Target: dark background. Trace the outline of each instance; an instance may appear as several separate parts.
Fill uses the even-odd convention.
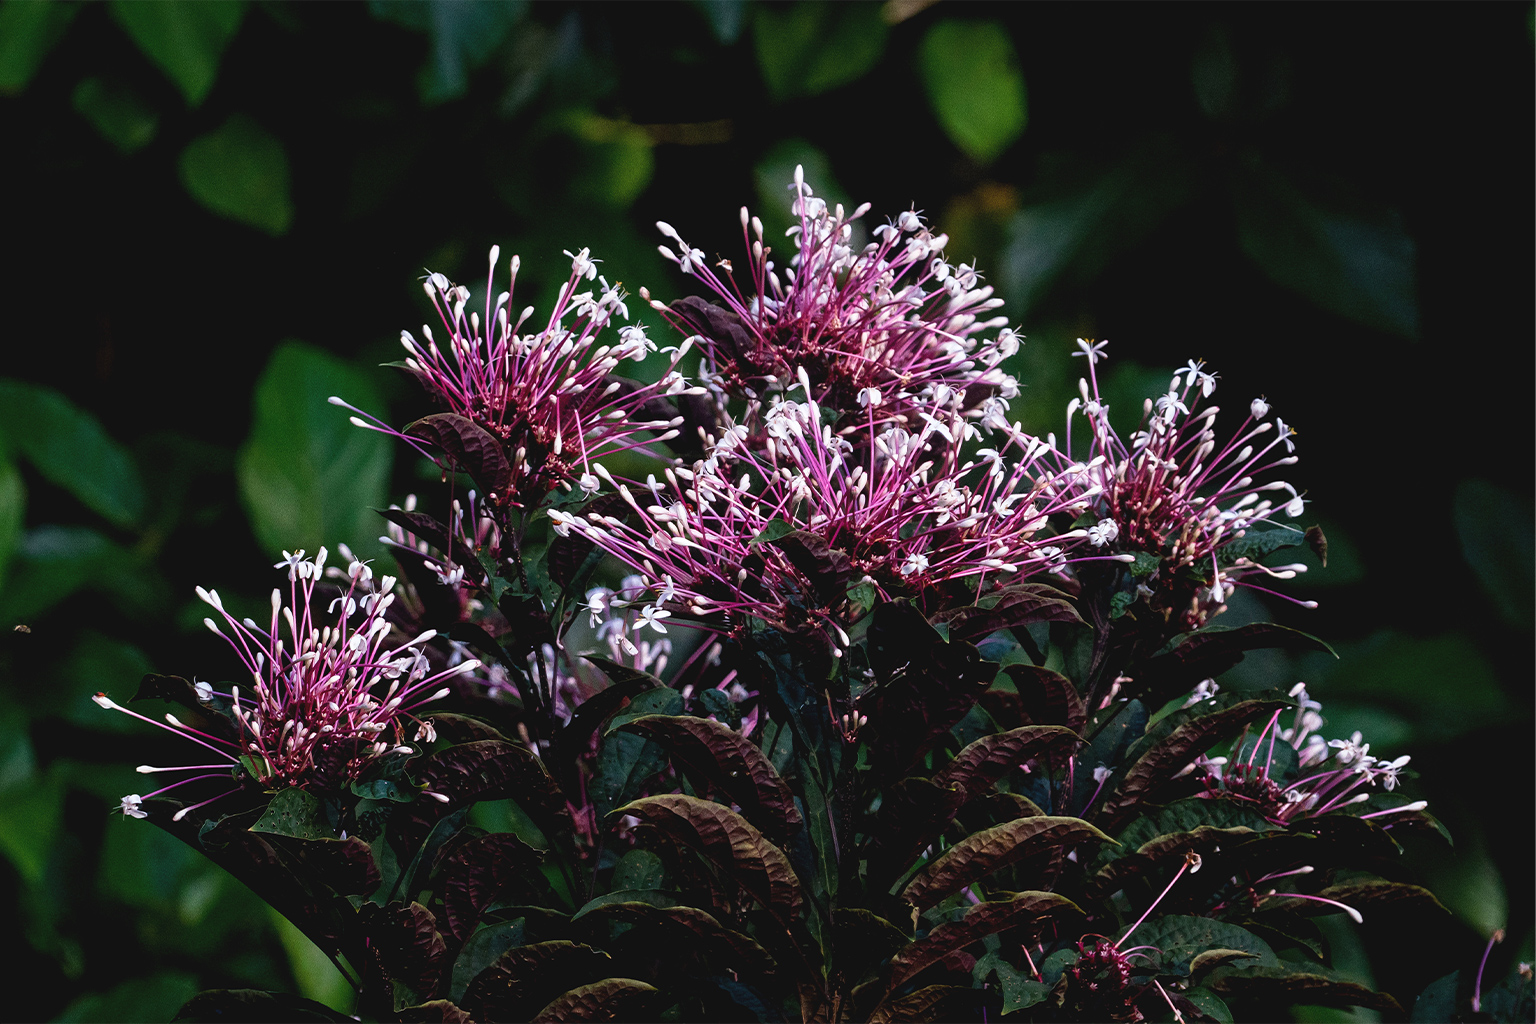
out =
[[[1428,980],[1476,963],[1493,928],[1508,926],[1489,978],[1531,958],[1533,11],[1530,3],[1236,6],[761,4],[36,4],[0,5],[0,183],[6,198],[0,268],[7,364],[0,402],[0,609],[7,630],[0,669],[0,920],[22,933],[7,961],[12,1019],[164,1020],[197,988],[287,987],[345,1007],[330,965],[240,886],[152,829],[109,813],[163,738],[89,704],[98,689],[125,700],[144,670],[221,678],[233,660],[200,625],[193,585],[217,586],[235,606],[265,592],[279,547],[372,543],[381,523],[351,510],[434,490],[432,475],[322,401],[338,392],[398,425],[427,409],[400,373],[377,368],[428,311],[416,280],[426,267],[475,284],[492,242],[524,257],[516,304],[547,305],[570,263],[560,251],[590,245],[608,277],[670,299],[691,289],[654,251],[660,217],[711,256],[740,256],[739,206],[782,226],[788,178],[799,161],[820,194],[873,205],[869,226],[914,205],[950,234],[953,260],[976,259],[1029,339],[1016,364],[1026,428],[1056,430],[1082,367],[1067,357],[1075,337],[1110,338],[1110,405],[1133,413],[1191,356],[1208,360],[1234,413],[1261,392],[1296,430],[1300,463],[1289,473],[1330,538],[1330,563],[1283,587],[1321,608],[1236,601],[1229,621],[1270,616],[1335,643],[1341,659],[1249,658],[1231,682],[1309,683],[1336,736],[1362,729],[1377,755],[1413,754],[1421,794],[1457,843],[1410,842],[1404,873],[1435,888],[1450,914],[1336,931],[1339,964],[1409,1003]],[[1340,1011],[1301,1008],[1301,1019],[1354,1019]],[[979,138],[955,123],[968,112],[984,121]],[[1022,97],[1028,123],[1006,121]]]

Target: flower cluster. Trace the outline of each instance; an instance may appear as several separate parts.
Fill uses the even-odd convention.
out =
[[[849,589],[866,586],[882,598],[917,595],[930,585],[961,579],[1033,572],[1051,568],[1061,550],[1038,541],[1056,507],[1030,471],[1047,449],[1036,442],[1017,452],[1011,468],[1004,461],[1009,452],[987,449],[963,458],[961,445],[976,429],[952,405],[919,407],[917,429],[868,420],[858,446],[827,423],[817,402],[784,399],[768,407],[761,451],[751,447],[745,427],[730,427],[702,461],[665,471],[665,483],[652,478],[642,489],[614,481],[631,515],[550,513],[559,532],[577,531],[639,573],[659,590],[639,625],[659,626],[673,602],[697,616],[717,612],[760,619],[780,629],[821,628],[846,647],[845,627],[856,613]],[[1082,540],[1079,531],[1054,538],[1060,544]],[[809,394],[813,389],[803,368],[800,385]]]
[[[1012,398],[1018,385],[999,365],[1020,348],[1020,336],[991,313],[1002,305],[971,265],[952,266],[942,253],[948,237],[932,231],[913,210],[874,230],[874,240],[859,248],[854,228],[869,208],[867,203],[850,214],[814,195],[797,167],[791,211],[799,222],[788,230],[796,248],[785,279],[781,279],[764,243],[762,222],[740,211],[750,281],[745,291],[736,283],[728,259],[715,264],[726,273],[723,280],[667,222],[657,226],[676,247],[660,246],[661,254],[710,288],[724,305],[691,298],[656,306],[687,334],[697,334],[709,360],[704,381],[727,393],[754,399],[793,388],[799,370],[809,374],[813,399],[832,410],[849,411],[881,402],[883,418],[916,423],[915,407],[960,398],[965,409],[974,411],[989,397]]]
[[[452,413],[466,418],[498,440],[510,467],[510,481],[503,495],[487,494],[489,500],[534,506],[553,488],[579,485],[591,494],[598,486],[591,472],[592,460],[605,454],[670,438],[681,421],[662,398],[691,390],[674,368],[689,348],[688,342],[671,350],[671,366],[657,383],[645,384],[614,374],[624,360],[642,361],[657,348],[639,323],[622,326],[614,343],[600,343],[600,334],[617,318],[629,319],[623,291],[600,276],[587,248],[572,255],[572,270],[544,327],[529,333],[519,333],[534,311],[530,305],[513,320],[509,308],[520,259],[510,260],[512,284],[492,301],[493,279],[500,252],[492,247],[484,310],[469,311],[470,290],[435,272],[423,284],[440,317],[447,352],[440,348],[430,326],[422,326],[424,343],[404,331],[401,341],[408,354],[403,366]],[[352,417],[355,424],[403,438],[428,455],[421,441],[364,414]],[[595,279],[598,288],[581,289]],[[335,397],[332,403],[352,408]]]
[[[345,570],[329,570],[340,582],[326,610],[327,623],[316,614],[316,587],[325,571],[326,550],[322,547],[313,559],[285,552],[277,567],[287,569],[289,583],[287,596],[278,588],[271,593],[271,620],[265,627],[248,618],[239,621],[226,610],[217,592],[198,588],[198,596],[221,614],[223,625],[208,617],[204,622],[228,641],[249,673],[250,688],[232,685],[225,691],[203,682],[196,683],[197,699],[212,712],[224,711],[231,727],[227,736],[188,725],[167,714],[167,727],[217,754],[221,763],[170,767],[140,766],[143,774],[197,772],[150,794],[124,797],[123,811],[142,817],[141,801],[209,777],[249,778],[269,790],[291,787],[329,789],[355,781],[382,758],[415,753],[407,739],[431,739],[431,727],[412,713],[422,706],[447,694],[446,679],[479,667],[473,660],[434,672],[421,647],[436,634],[429,630],[404,643],[388,644],[391,626],[385,615],[394,599],[392,576],[374,580],[370,566],[354,557]],[[160,725],[98,693],[97,704]],[[178,819],[202,803],[179,810]]]
[[[1318,732],[1324,725],[1319,703],[1309,697],[1304,684],[1298,683],[1289,693],[1298,703],[1290,727],[1280,728],[1281,711],[1275,712],[1253,742],[1237,744],[1240,752],[1234,759],[1207,759],[1198,765],[1209,797],[1236,800],[1254,808],[1278,825],[1367,803],[1376,785],[1389,792],[1395,790],[1411,758],[1405,755],[1389,761],[1369,755],[1370,746],[1356,730],[1349,739],[1325,740]],[[1297,777],[1288,782],[1281,775],[1281,766],[1288,758],[1277,760],[1275,751],[1288,744],[1298,767]],[[1359,815],[1374,818],[1422,810],[1427,804],[1418,801]]]
[[[1096,520],[1088,527],[1088,543],[1102,551],[1147,552],[1159,558],[1158,575],[1143,584],[1141,594],[1167,613],[1180,616],[1184,628],[1195,628],[1221,609],[1237,585],[1255,586],[1244,577],[1292,578],[1306,566],[1299,564],[1270,568],[1247,556],[1227,557],[1226,549],[1281,508],[1292,518],[1302,515],[1304,501],[1290,484],[1279,480],[1258,482],[1263,473],[1295,463],[1293,432],[1280,418],[1266,422],[1271,408],[1262,398],[1251,401],[1245,420],[1228,440],[1218,442],[1213,425],[1219,407],[1200,405],[1215,392],[1217,378],[1199,361],[1192,361],[1172,379],[1167,393],[1144,404],[1140,429],[1124,442],[1110,426],[1108,406],[1101,397],[1096,371],[1107,343],[1080,340],[1077,355],[1087,357],[1088,377],[1079,381],[1081,397],[1070,402],[1059,477],[1054,483]],[[1086,418],[1090,435],[1086,460],[1073,462],[1072,423],[1079,409]],[[1276,492],[1289,495],[1279,506],[1261,495]]]

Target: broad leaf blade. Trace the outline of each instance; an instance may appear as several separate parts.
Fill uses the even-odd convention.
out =
[[[1114,842],[1110,837],[1088,822],[1076,818],[1044,816],[1018,819],[968,837],[951,848],[916,876],[903,891],[904,898],[920,910],[930,907],[992,871],[1029,855],[1049,849],[1070,847],[1090,842]]]

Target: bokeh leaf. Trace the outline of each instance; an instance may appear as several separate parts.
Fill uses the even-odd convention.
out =
[[[467,91],[469,73],[484,63],[523,17],[528,5],[524,0],[497,0],[491,3],[472,0],[370,0],[370,12],[376,17],[427,34],[430,44],[430,56],[418,79],[419,94],[427,103],[438,103],[461,96]]]
[[[0,792],[0,849],[15,867],[19,875],[29,883],[41,882],[54,845],[63,811],[63,789],[57,772],[51,772],[43,777],[30,779]]]
[[[378,552],[379,521],[372,508],[384,506],[394,449],[384,435],[354,427],[326,398],[340,393],[361,408],[380,408],[380,403],[367,376],[321,350],[293,341],[280,346],[256,385],[255,417],[250,437],[238,456],[238,474],[242,497],[256,537],[268,553],[346,542],[361,556]]]
[[[46,479],[70,492],[82,503],[117,526],[129,527],[141,522],[146,506],[145,490],[137,468],[127,450],[110,437],[96,418],[56,391],[43,386],[15,380],[0,380],[0,438],[5,446],[24,455]]]
[[[111,6],[113,16],[144,54],[178,86],[189,106],[199,107],[215,82],[223,53],[239,27],[247,5],[241,0],[228,0],[216,3],[187,3],[176,0],[114,0]]]
[[[173,1019],[179,1008],[197,993],[197,980],[193,975],[181,972],[160,972],[124,982],[105,992],[85,994],[74,1000],[54,1021],[84,1024],[91,1022],[157,1021]]]
[[[93,76],[82,80],[72,94],[72,103],[76,111],[90,121],[100,135],[124,153],[136,152],[153,140],[158,128],[159,118],[157,112],[135,91],[124,83]]]
[[[12,461],[0,453],[0,591],[2,593],[11,559],[20,542],[26,509],[26,488],[18,470]]]
[[[1506,622],[1527,632],[1533,628],[1533,568],[1536,564],[1536,544],[1533,540],[1533,520],[1531,504],[1518,498],[1513,492],[1483,479],[1470,479],[1459,482],[1454,495],[1454,521],[1463,554]]]
[[[1372,209],[1362,202],[1334,203],[1331,208],[1314,201],[1275,168],[1253,156],[1235,164],[1231,185],[1241,249],[1276,283],[1298,293],[1320,307],[1368,327],[1415,340],[1420,332],[1416,284],[1416,248],[1397,211]]]
[[[803,0],[787,8],[757,7],[754,31],[758,63],[765,81],[776,100],[817,95],[858,79],[875,65],[884,49],[888,28],[880,14],[880,6],[873,3],[827,4]]]
[[[59,40],[80,8],[76,5],[55,0],[5,0],[0,6],[0,95],[16,95],[25,89],[49,52]]]
[[[293,218],[288,159],[282,143],[249,117],[237,114],[228,119],[219,129],[194,139],[181,154],[179,168],[183,184],[194,199],[215,213],[279,237],[287,231]]]
[[[990,163],[1021,135],[1027,121],[1027,93],[1018,55],[1005,28],[996,22],[969,22],[949,19],[935,24],[924,37],[919,54],[919,67],[926,91],[941,126],[954,144],[978,163]]]

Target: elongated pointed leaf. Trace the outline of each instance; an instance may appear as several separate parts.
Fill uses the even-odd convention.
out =
[[[548,834],[564,834],[572,827],[564,796],[537,757],[521,746],[502,740],[479,740],[452,746],[411,763],[427,790],[449,798],[444,809],[454,809],[479,800],[515,799]]]
[[[1148,792],[1170,779],[1220,739],[1232,734],[1261,715],[1286,706],[1286,702],[1278,700],[1241,700],[1221,710],[1190,718],[1159,741],[1149,735],[1150,745],[1131,766],[1116,789],[1100,806],[1094,817],[1096,821],[1111,829],[1127,819]]]
[[[436,999],[398,1010],[395,1018],[403,1024],[459,1024],[468,1024],[472,1019],[469,1014],[448,999]]]
[[[565,940],[551,940],[509,949],[472,980],[460,1004],[476,1020],[516,1021],[530,1019],[545,1005],[575,984],[584,984],[607,977],[614,963],[606,953],[589,946]]]
[[[791,791],[758,747],[739,733],[718,721],[690,716],[663,716],[649,715],[625,723],[621,728],[637,732],[663,745],[673,756],[674,762],[728,796],[748,818],[776,843],[784,844],[803,823]]]
[[[646,947],[676,970],[679,961],[686,956],[699,967],[701,974],[722,974],[727,971],[763,983],[778,974],[778,966],[765,948],[745,934],[725,927],[712,915],[700,909],[684,906],[661,906],[632,900],[609,903],[577,916],[605,938],[611,922],[622,922],[632,926],[620,941],[633,952],[635,946]]]
[[[620,1021],[640,1019],[644,1015],[643,1010],[653,1003],[657,990],[646,982],[625,978],[609,978],[602,981],[572,989],[553,1000],[532,1017],[533,1022]]]
[[[1259,965],[1250,967],[1240,962],[1215,970],[1204,985],[1224,996],[1257,999],[1269,1004],[1295,1003],[1341,1007],[1362,1006],[1392,1014],[1399,1020],[1404,1011],[1391,994],[1374,991],[1357,983],[1322,973],[1315,967],[1302,972],[1288,966]]]
[[[640,819],[674,842],[697,851],[782,920],[793,919],[804,900],[800,884],[783,852],[769,841],[741,815],[720,804],[689,796],[670,794],[643,798],[613,811],[614,815],[628,814]]]
[[[925,938],[906,947],[893,958],[888,991],[894,991],[954,950],[998,932],[1055,917],[1068,913],[1081,913],[1078,907],[1065,897],[1043,892],[1022,892],[1007,901],[988,902],[974,905],[961,920],[936,926]]]
[[[1271,623],[1253,623],[1235,628],[1209,626],[1184,638],[1170,651],[1152,659],[1143,667],[1136,680],[1145,701],[1154,706],[1190,689],[1201,680],[1218,676],[1240,662],[1247,651],[1274,648],[1299,653],[1317,651],[1338,656],[1328,644],[1306,633]]]
[[[997,593],[989,606],[965,606],[940,613],[933,621],[948,625],[950,639],[976,641],[994,632],[1046,621],[1081,622],[1081,618],[1069,595],[1045,584],[1027,583],[1004,588]]]
[[[1069,752],[1082,741],[1072,729],[1053,725],[1038,725],[1023,727],[983,737],[966,746],[932,781],[936,786],[959,789],[965,801],[988,790],[1002,777],[1025,762],[1047,756],[1055,757]]]
[[[1344,904],[1357,910],[1407,901],[1422,905],[1426,909],[1431,907],[1445,913],[1450,913],[1432,892],[1420,886],[1377,879],[1368,879],[1337,884],[1317,891],[1314,895]],[[1264,903],[1264,911],[1275,910],[1306,916],[1339,913],[1339,908],[1318,901],[1292,898],[1282,898]]]
[[[348,1022],[356,1019],[333,1010],[319,1002],[287,993],[270,992],[253,989],[214,989],[201,992],[183,1005],[172,1018],[173,1022],[262,1020],[300,1022]]]
[[[940,1020],[973,1019],[975,1005],[983,996],[969,987],[941,984],[928,986],[899,999],[884,1002],[877,1007],[868,1020],[873,1024],[915,1024]]]
[[[436,917],[418,902],[381,907],[365,902],[358,909],[359,929],[367,938],[365,960],[358,968],[376,984],[404,983],[422,999],[435,998],[447,954],[447,943],[437,927]]]
[[[468,418],[452,413],[436,413],[408,424],[404,432],[433,444],[443,451],[453,467],[470,475],[485,492],[505,497],[512,478],[512,470],[498,439]]]
[[[930,907],[992,871],[1027,856],[1054,848],[1065,848],[1091,842],[1114,842],[1110,837],[1088,822],[1076,818],[1048,816],[1018,819],[968,837],[950,849],[916,876],[903,892],[904,898],[920,910]]]

